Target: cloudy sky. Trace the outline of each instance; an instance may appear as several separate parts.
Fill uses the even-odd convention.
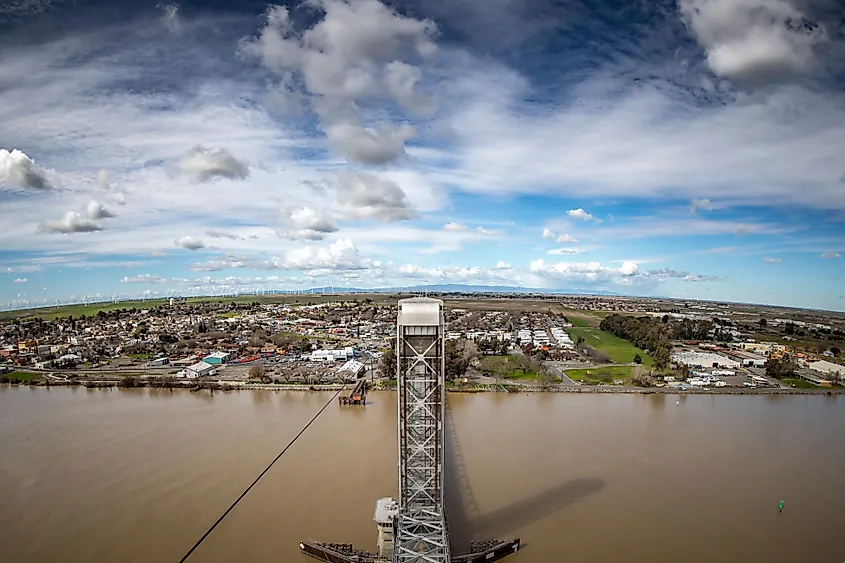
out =
[[[378,0],[319,0],[273,5],[258,2],[211,0],[166,4],[153,0],[0,0],[0,304],[5,307],[73,299],[307,288],[318,286],[377,287],[453,283],[612,291],[626,294],[702,298],[845,310],[845,18],[838,0],[698,0],[658,1],[428,0],[383,3]]]

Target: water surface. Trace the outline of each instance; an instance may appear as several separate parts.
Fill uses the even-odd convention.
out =
[[[737,396],[449,394],[447,500],[449,524],[456,552],[472,539],[519,535],[526,548],[508,560],[517,563],[564,561],[572,563],[845,562],[845,398],[834,396]],[[205,394],[162,390],[0,387],[0,561],[82,563],[176,561],[333,394],[317,392],[240,392]],[[298,540],[349,541],[374,551],[376,534],[371,514],[375,498],[396,494],[396,409],[394,393],[374,393],[365,408],[331,406],[189,559],[196,562],[300,561]]]

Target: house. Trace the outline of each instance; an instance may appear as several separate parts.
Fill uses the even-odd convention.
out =
[[[230,360],[230,356],[228,353],[220,351],[215,351],[208,355],[203,358],[202,361],[208,364],[215,365],[221,365],[226,363]]]

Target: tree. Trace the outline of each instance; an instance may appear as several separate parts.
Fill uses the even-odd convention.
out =
[[[266,372],[265,367],[263,363],[257,364],[250,367],[248,371],[248,375],[253,378],[263,379]]]
[[[795,325],[792,323],[787,323],[784,328],[784,333],[788,335],[791,335],[795,333]]]
[[[662,343],[656,348],[654,355],[654,364],[657,369],[665,369],[669,364],[671,360],[670,356],[669,347]]]
[[[393,347],[385,351],[378,364],[378,371],[383,375],[381,376],[393,380],[395,380],[397,376],[397,360],[395,351]]]
[[[833,357],[839,357],[841,353],[841,352],[840,348],[834,346],[830,348],[830,352],[835,356]]]
[[[767,320],[765,318],[761,318],[759,321],[759,325],[761,329],[762,329],[766,328],[767,324]]]
[[[470,359],[474,359],[472,354],[474,353],[477,358],[477,346],[470,342],[473,348],[467,349],[466,340],[448,340],[445,345],[445,376],[446,380],[453,381],[464,376],[469,366]]]
[[[797,367],[794,361],[790,358],[779,359],[777,358],[770,358],[765,364],[766,375],[773,378],[780,379],[794,375],[794,373]]]
[[[642,364],[642,358],[639,353],[635,354],[633,358],[633,362],[637,364]]]

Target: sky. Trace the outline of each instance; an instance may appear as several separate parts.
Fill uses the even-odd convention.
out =
[[[591,291],[845,310],[845,18],[838,0],[554,0],[426,0],[422,1],[318,0],[280,4],[217,0],[166,3],[137,0],[0,0],[0,309],[139,296],[197,295],[333,287],[376,288],[450,283]]]

